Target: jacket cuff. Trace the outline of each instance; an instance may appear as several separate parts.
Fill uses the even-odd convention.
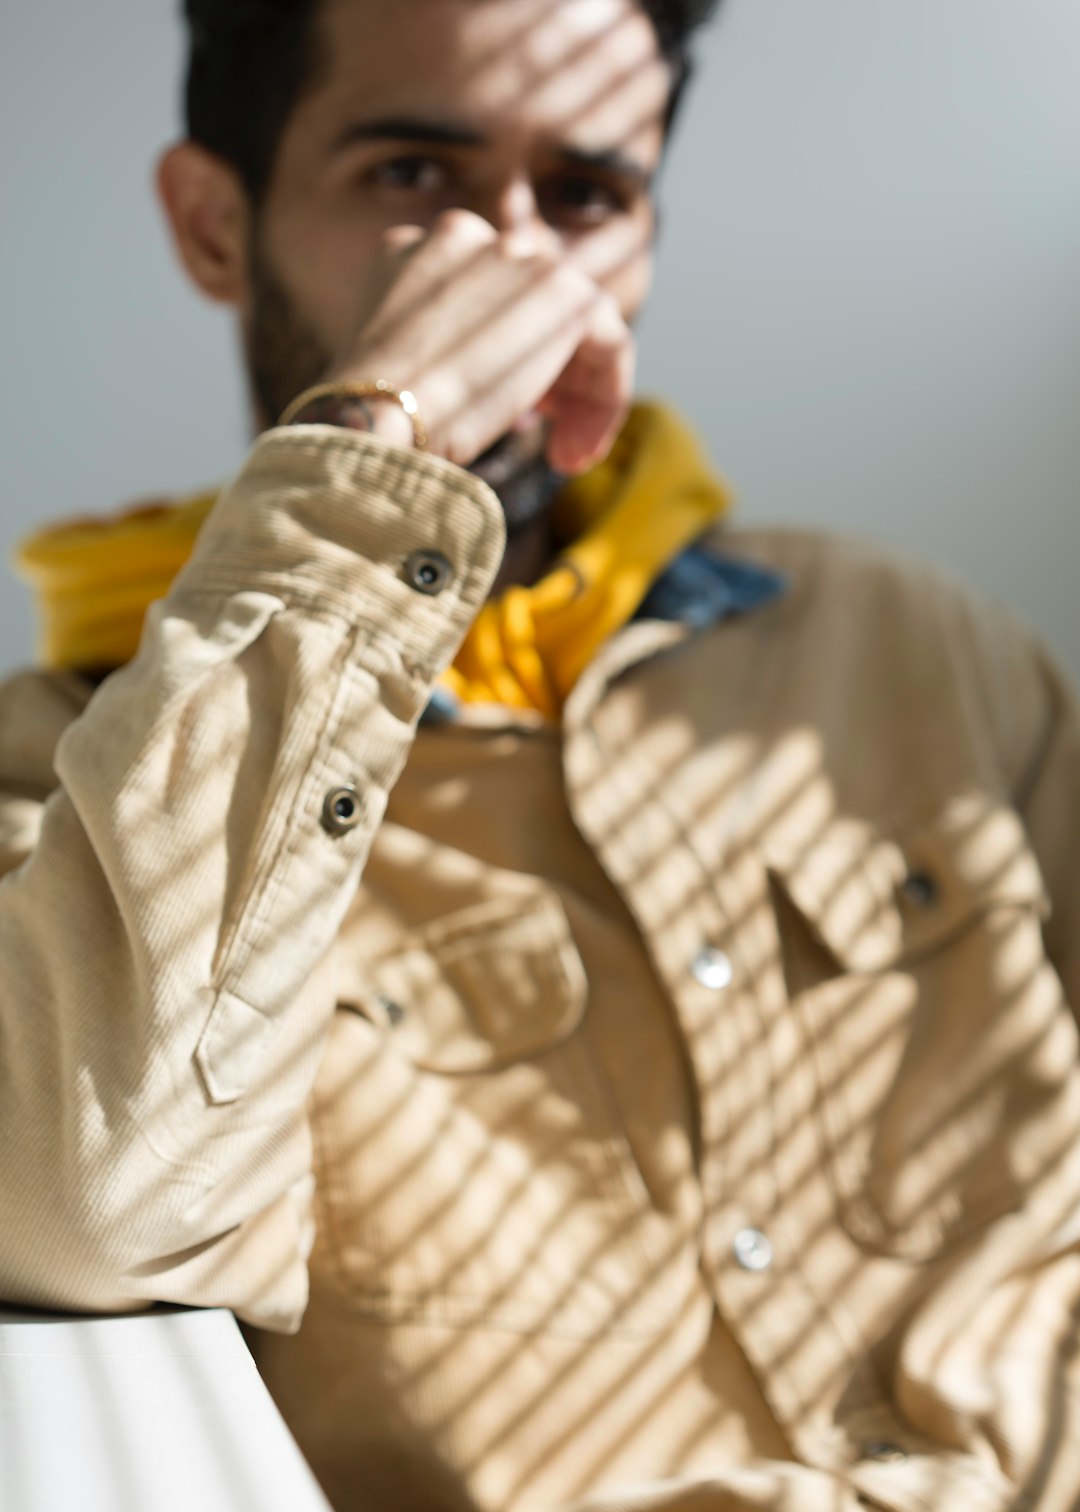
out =
[[[459,467],[437,457],[392,446],[380,438],[328,425],[273,429],[259,438],[242,472],[220,498],[202,530],[192,559],[173,585],[172,600],[256,591],[273,594],[287,605],[392,634],[406,660],[435,676],[447,665],[487,597],[503,557],[506,527],[499,499],[488,486]],[[446,564],[435,591],[418,591],[413,565],[428,556]]]

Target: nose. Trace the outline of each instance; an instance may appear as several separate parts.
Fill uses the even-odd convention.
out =
[[[543,217],[531,182],[523,176],[511,179],[495,187],[484,199],[484,204],[473,207],[501,234],[512,237],[515,247],[523,254],[542,252],[555,253],[560,249],[561,242],[557,232]]]

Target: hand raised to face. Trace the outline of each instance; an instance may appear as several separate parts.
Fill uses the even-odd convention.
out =
[[[625,417],[633,387],[634,342],[615,300],[570,262],[510,234],[500,236],[486,220],[463,210],[442,214],[429,231],[402,228],[386,235],[383,260],[368,282],[369,303],[359,313],[357,329],[324,376],[327,381],[367,381],[379,376],[413,392],[419,401],[433,451],[466,467],[524,417],[538,413],[548,419],[548,460],[559,472],[578,472],[606,454]]]

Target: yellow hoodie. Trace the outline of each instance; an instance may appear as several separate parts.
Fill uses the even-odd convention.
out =
[[[604,640],[632,618],[654,581],[677,555],[729,509],[730,496],[708,467],[691,432],[663,406],[636,405],[607,460],[565,486],[555,506],[559,537],[572,542],[533,588],[513,587],[484,606],[443,683],[462,701],[535,709],[555,719],[582,671]],[[76,669],[114,667],[126,663],[136,652],[147,607],[165,594],[190,554],[200,528],[216,502],[216,492],[179,502],[143,506],[112,518],[73,521],[44,530],[21,544],[15,565],[36,592],[43,629],[41,653],[48,666]]]

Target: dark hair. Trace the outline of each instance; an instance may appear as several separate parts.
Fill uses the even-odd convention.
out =
[[[321,0],[184,0],[184,14],[191,34],[185,98],[188,137],[229,162],[239,174],[253,200],[259,202],[267,189],[284,127],[318,65],[316,23]],[[672,65],[674,78],[669,114],[669,126],[690,75],[690,43],[693,32],[715,12],[720,0],[639,0],[657,30],[663,52]]]

